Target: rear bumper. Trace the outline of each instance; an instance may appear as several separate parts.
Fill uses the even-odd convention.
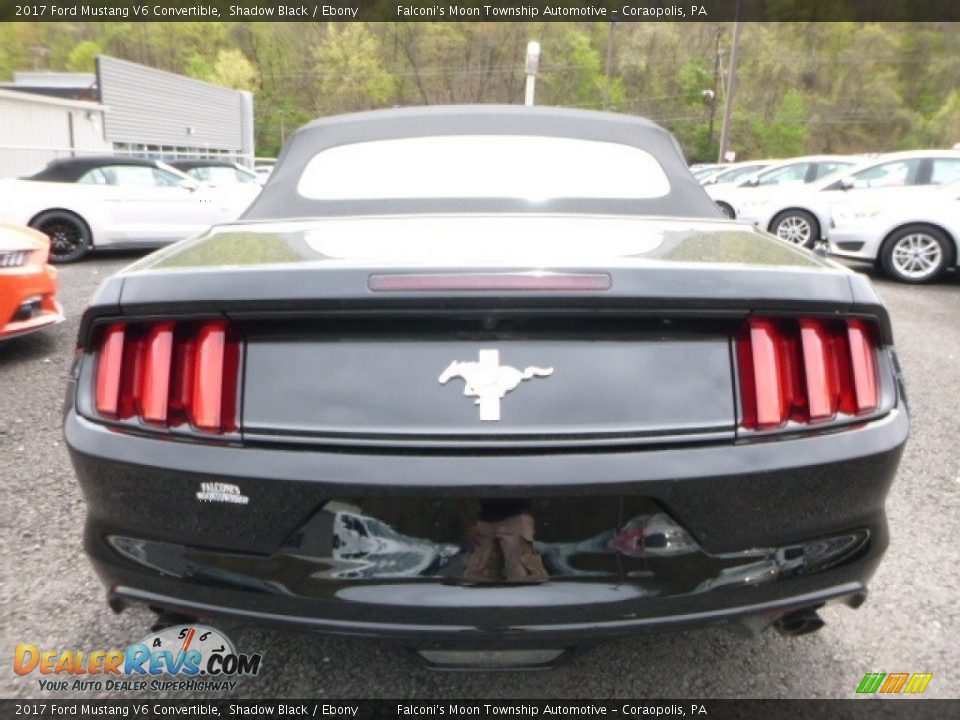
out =
[[[199,602],[122,585],[110,586],[107,600],[117,612],[132,604],[144,605],[224,625],[255,625],[297,632],[312,632],[341,636],[377,639],[411,649],[452,648],[498,649],[505,648],[548,648],[562,650],[579,648],[625,635],[688,629],[711,625],[732,625],[741,632],[753,634],[761,631],[786,614],[801,609],[841,603],[856,609],[866,600],[867,590],[862,582],[850,582],[773,600],[747,599],[740,604],[717,608],[704,606],[697,610],[642,617],[615,617],[613,613],[606,619],[563,622],[537,623],[533,612],[528,623],[502,623],[494,625],[467,622],[453,623],[432,623],[426,608],[420,618],[410,618],[408,622],[360,621],[258,610],[244,605],[226,604],[224,597],[213,603]]]
[[[742,619],[756,629],[793,610],[839,599],[857,607],[888,542],[884,504],[909,429],[905,411],[898,407],[883,418],[846,431],[762,443],[608,452],[420,455],[201,445],[123,434],[66,412],[65,435],[88,505],[85,547],[117,607],[132,601],[199,616],[393,639],[408,645],[575,645],[627,632]],[[529,499],[538,525],[538,550],[545,556],[576,544],[569,563],[550,564],[548,583],[471,585],[458,581],[447,558],[468,554],[470,539],[431,529],[429,508],[454,507],[483,498]],[[629,517],[610,517],[610,536],[570,531],[570,543],[542,543],[541,528],[567,526],[549,508],[620,506],[638,499],[672,518],[688,545],[680,554],[614,551]],[[416,550],[377,556],[373,571],[340,572],[345,551],[330,551],[329,506],[345,498],[358,509],[354,514],[372,527],[374,508],[402,521],[403,509],[425,509],[414,531],[384,522],[381,546]],[[202,482],[234,485],[245,501],[200,502]],[[402,554],[406,570],[383,571]],[[437,525],[455,526],[454,518],[437,516]],[[369,568],[376,549],[358,567]]]

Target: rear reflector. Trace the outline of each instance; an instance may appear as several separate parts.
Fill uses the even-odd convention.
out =
[[[148,323],[112,324],[105,329],[96,345],[97,365],[95,383],[95,409],[98,414],[108,419],[123,420],[136,417],[146,424],[164,427],[174,427],[188,423],[197,430],[213,433],[229,432],[237,429],[236,406],[239,375],[239,340],[226,322],[217,320],[197,323],[175,323],[171,321]]]
[[[451,274],[374,274],[369,277],[368,286],[370,290],[378,292],[458,291],[603,291],[611,289],[611,277],[605,273],[455,273]]]
[[[782,427],[789,421],[804,424],[831,421],[841,414],[858,415],[875,411],[879,404],[879,397],[874,334],[870,325],[854,318],[845,322],[808,318],[796,320],[761,318],[751,318],[737,340],[737,359],[742,411],[741,425],[747,429],[766,430]]]

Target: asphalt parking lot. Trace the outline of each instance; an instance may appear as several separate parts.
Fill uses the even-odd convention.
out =
[[[237,697],[425,698],[724,697],[851,697],[865,672],[933,672],[926,696],[960,698],[960,453],[957,448],[960,425],[960,273],[954,273],[934,286],[910,287],[874,278],[893,315],[897,345],[908,384],[913,420],[912,435],[888,503],[892,540],[887,557],[874,578],[868,603],[858,611],[832,606],[822,613],[828,625],[819,633],[789,640],[770,631],[758,639],[741,638],[719,629],[625,638],[602,646],[553,671],[534,673],[431,673],[377,644],[250,629],[232,637],[242,652],[263,652],[264,666],[260,676],[239,682]],[[2,523],[7,541],[0,572],[0,695],[42,698],[36,677],[18,678],[11,667],[15,645],[28,642],[46,648],[85,650],[121,648],[144,637],[153,615],[141,608],[116,616],[105,605],[103,588],[84,558],[80,541],[85,508],[61,436],[60,409],[80,313],[99,282],[135,257],[113,255],[61,267],[61,298],[69,318],[57,328],[0,345],[0,477],[3,489]]]

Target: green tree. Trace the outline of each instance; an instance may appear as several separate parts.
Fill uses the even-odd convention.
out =
[[[322,44],[314,50],[315,70],[317,76],[315,106],[318,113],[325,114],[366,109],[384,106],[392,99],[396,84],[395,78],[385,67],[378,38],[371,32],[365,23],[330,23],[326,26]]]
[[[258,78],[256,69],[239,49],[224,49],[219,52],[209,75],[206,79],[210,82],[237,90],[253,91],[256,87]]]
[[[95,69],[95,58],[103,52],[100,46],[95,42],[91,40],[87,40],[80,43],[73,48],[68,57],[66,64],[66,69],[72,72],[93,72]]]

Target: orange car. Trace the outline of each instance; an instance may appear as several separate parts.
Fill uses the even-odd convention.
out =
[[[47,264],[49,249],[49,240],[47,236],[30,228],[0,223],[0,340],[25,333],[55,324],[63,320],[62,308],[56,299],[58,284],[56,269]]]

